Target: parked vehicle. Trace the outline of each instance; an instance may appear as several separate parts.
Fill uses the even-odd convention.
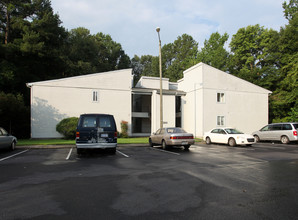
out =
[[[113,115],[105,114],[82,114],[79,119],[77,128],[76,137],[76,142],[77,154],[81,154],[84,149],[110,149],[114,153],[116,152],[117,142],[117,130],[115,120]]]
[[[149,137],[149,143],[151,147],[155,146],[156,145],[161,145],[163,149],[167,149],[170,146],[183,146],[185,150],[189,150],[190,145],[194,144],[194,139],[193,134],[189,133],[188,133],[181,128],[175,127],[167,127],[169,128],[165,128],[159,129]]]
[[[286,144],[290,142],[291,141],[298,141],[297,131],[298,127],[298,122],[289,122],[287,123],[277,123],[269,124],[262,128],[258,131],[253,132],[253,136],[254,136],[257,142],[262,141],[280,141],[284,144]]]
[[[255,143],[255,140],[253,136],[249,134],[245,134],[233,128],[215,128],[210,131],[205,133],[204,135],[204,139],[206,143],[206,144],[217,143],[228,144],[228,145],[233,147],[237,145],[245,145],[249,146]]]
[[[3,148],[7,148],[13,150],[15,149],[17,141],[17,138],[16,137],[9,134],[4,128],[0,127],[0,146],[1,150]]]

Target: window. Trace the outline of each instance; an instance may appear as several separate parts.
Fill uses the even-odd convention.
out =
[[[98,102],[99,100],[98,95],[98,91],[93,91],[93,100],[92,98],[93,102]]]
[[[224,130],[220,129],[219,128],[219,133],[222,134],[224,134],[225,136],[226,132]]]
[[[224,103],[225,101],[225,93],[217,93],[217,102],[220,103]]]
[[[276,130],[277,131],[278,130],[282,130],[282,125],[281,124],[277,124],[272,126],[272,130]]]
[[[290,124],[283,124],[283,130],[292,130],[292,128]]]
[[[263,131],[269,131],[270,129],[269,130],[269,125],[268,125],[264,127],[260,130]]]
[[[111,120],[109,116],[101,116],[99,120],[99,126],[102,128],[109,128],[113,125],[111,125]]]
[[[217,126],[224,126],[225,124],[225,117],[223,116],[217,116]]]
[[[212,133],[219,133],[219,129],[215,129],[210,132]]]
[[[96,127],[97,122],[96,121],[96,116],[86,116],[85,118],[84,116],[82,123],[82,127],[86,128],[87,127]]]

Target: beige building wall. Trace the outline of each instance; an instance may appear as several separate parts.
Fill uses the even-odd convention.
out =
[[[56,125],[63,119],[69,117],[79,117],[80,114],[89,113],[102,113],[111,114],[115,116],[118,131],[121,130],[120,124],[123,119],[129,123],[129,134],[131,130],[131,90],[132,80],[131,69],[121,70],[104,73],[100,73],[62,79],[32,83],[28,83],[28,86],[31,87],[31,138],[51,138],[62,137],[56,130]],[[97,92],[97,101],[93,101],[93,93]]]
[[[176,120],[175,113],[175,96],[171,95],[163,95],[163,123],[164,121],[163,127],[175,127],[175,118]],[[160,96],[161,95],[157,94],[157,91],[153,91],[152,96],[152,103],[151,110],[152,114],[151,119],[151,133],[155,132],[156,131],[160,128]]]
[[[192,132],[197,137],[202,137],[205,132],[216,127],[224,127],[229,126],[234,127],[244,132],[251,133],[268,123],[268,96],[271,92],[258,86],[205,64],[200,63],[184,71],[184,78],[179,81],[179,89],[188,92],[186,96],[182,98],[183,109],[182,116],[183,126],[188,132]],[[217,93],[224,93],[224,102],[217,102]],[[217,116],[224,116],[224,125],[217,125]]]

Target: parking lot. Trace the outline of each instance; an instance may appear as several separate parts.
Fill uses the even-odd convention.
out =
[[[225,145],[206,145],[202,143],[191,146],[188,152],[180,148],[176,148],[165,151],[158,147],[151,148],[144,145],[119,145],[115,155],[104,151],[90,152],[78,157],[74,146],[55,149],[29,149],[19,148],[13,152],[7,151],[0,151],[0,219],[240,219],[297,219],[298,211],[298,146],[294,144],[286,145],[268,142],[255,144],[251,147],[229,147]]]

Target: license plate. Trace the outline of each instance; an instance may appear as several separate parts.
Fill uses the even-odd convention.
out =
[[[108,137],[108,134],[101,134],[101,137]]]

